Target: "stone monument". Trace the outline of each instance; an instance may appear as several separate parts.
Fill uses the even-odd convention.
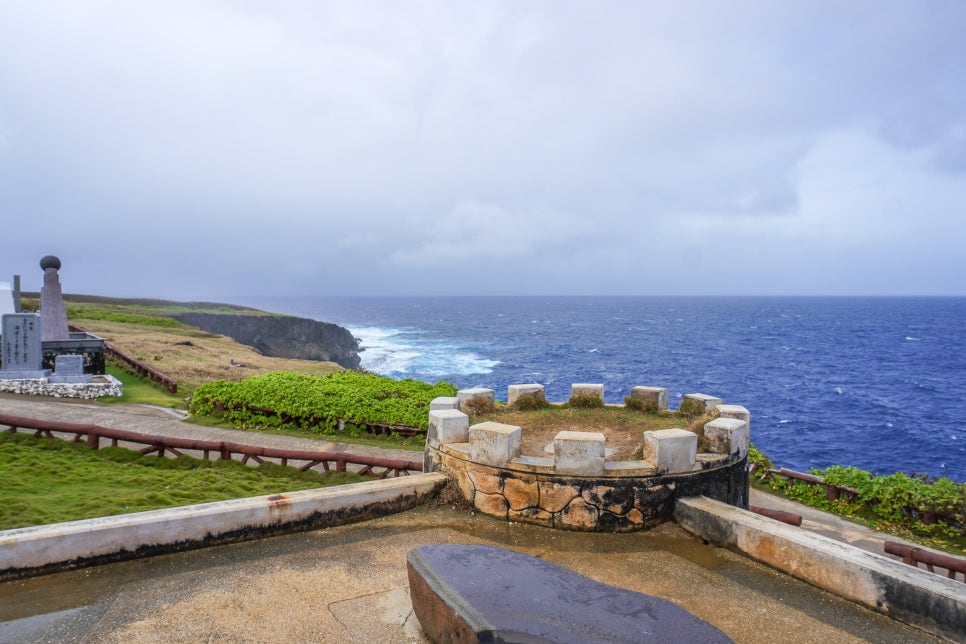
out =
[[[92,379],[92,375],[84,373],[84,356],[71,354],[56,355],[54,373],[48,378],[48,382],[55,384],[83,384],[90,383]]]
[[[32,313],[15,313],[2,315],[2,367],[0,371],[0,379],[46,379],[50,374],[50,369],[42,369],[41,327],[42,323],[39,315]]]
[[[66,307],[64,303],[58,273],[62,262],[55,256],[49,255],[43,257],[40,261],[40,266],[44,272],[44,281],[41,293],[40,316],[41,314],[42,341],[63,340],[70,340],[70,335],[68,329]]]

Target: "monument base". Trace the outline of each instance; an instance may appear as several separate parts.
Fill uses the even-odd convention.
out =
[[[14,370],[7,371],[0,369],[0,380],[29,380],[48,379],[53,371],[47,369],[29,371],[25,370],[16,371]]]
[[[92,381],[92,377],[90,374],[78,375],[57,375],[56,373],[48,378],[48,382],[52,384],[87,384]]]

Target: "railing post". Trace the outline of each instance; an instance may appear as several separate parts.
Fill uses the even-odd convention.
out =
[[[222,441],[220,448],[221,460],[230,460],[231,456],[226,444]]]
[[[95,450],[99,449],[99,435],[98,435],[92,431],[88,432],[86,441],[87,447]]]

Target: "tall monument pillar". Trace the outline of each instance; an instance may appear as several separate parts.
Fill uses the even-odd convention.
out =
[[[67,320],[66,307],[63,300],[58,271],[61,266],[61,261],[55,256],[49,255],[40,259],[40,266],[44,272],[44,281],[41,293],[40,318],[42,341],[61,340],[70,340]]]

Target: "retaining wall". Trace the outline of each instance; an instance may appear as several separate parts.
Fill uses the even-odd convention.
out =
[[[74,568],[309,529],[314,529],[365,520],[411,508],[435,495],[448,481],[442,474],[419,474],[412,476],[273,495],[238,499],[56,524],[30,527],[0,532],[0,580],[23,577]]]
[[[683,528],[716,545],[733,549],[835,594],[942,637],[961,642],[966,634],[966,594],[964,584],[877,554],[704,497],[678,498],[675,503],[674,518]]]
[[[47,396],[59,398],[93,399],[101,397],[119,397],[123,395],[123,385],[116,377],[109,375],[93,376],[91,383],[52,383],[45,379],[0,379],[0,392],[9,393]]]

